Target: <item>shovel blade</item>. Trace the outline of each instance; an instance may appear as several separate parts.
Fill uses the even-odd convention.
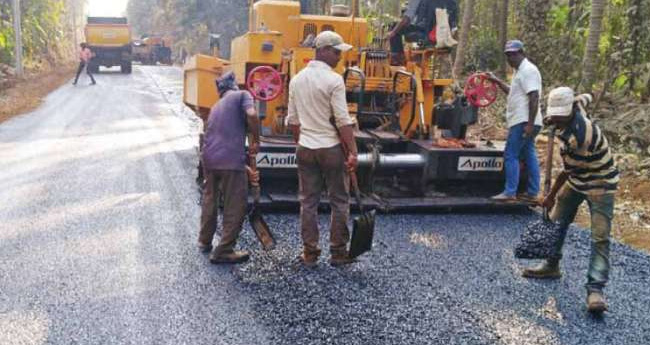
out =
[[[250,213],[249,217],[249,221],[256,235],[264,250],[270,250],[275,246],[276,242],[273,235],[270,230],[269,226],[267,224],[264,220],[262,216],[257,210],[257,208]]]
[[[349,253],[350,257],[355,258],[364,253],[371,250],[374,233],[375,219],[376,210],[372,210],[358,216],[353,219],[353,230],[351,240]]]

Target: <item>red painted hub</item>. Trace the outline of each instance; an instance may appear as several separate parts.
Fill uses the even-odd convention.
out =
[[[270,66],[259,66],[250,71],[248,75],[246,84],[247,88],[256,99],[262,101],[270,101],[281,95],[283,90],[283,84],[281,76],[279,72]]]
[[[486,107],[492,104],[497,99],[497,87],[495,83],[489,79],[485,74],[479,73],[475,73],[468,78],[465,84],[464,93],[470,103],[471,104],[477,107]]]

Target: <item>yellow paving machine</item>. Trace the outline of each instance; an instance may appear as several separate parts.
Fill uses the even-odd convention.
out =
[[[301,12],[300,1],[262,0],[250,5],[249,32],[232,40],[230,60],[208,55],[193,55],[184,66],[184,103],[206,122],[211,107],[219,100],[214,80],[225,71],[234,71],[241,88],[248,89],[256,99],[263,126],[261,149],[257,157],[257,166],[261,173],[262,206],[291,207],[297,205],[297,172],[295,146],[286,123],[289,81],[314,58],[313,39],[320,32],[330,30],[338,33],[355,48],[345,54],[336,70],[345,79],[349,111],[358,124],[355,134],[359,149],[359,181],[365,203],[384,211],[412,209],[498,207],[505,206],[491,201],[489,196],[502,191],[504,178],[503,143],[486,140],[468,142],[465,137],[468,126],[477,122],[479,106],[486,105],[496,97],[496,90],[478,76],[469,79],[472,89],[463,93],[451,77],[442,77],[441,66],[449,60],[449,49],[437,49],[426,42],[411,42],[405,50],[406,62],[401,66],[390,66],[390,55],[381,37],[372,39],[368,21],[353,15],[355,7],[337,5],[330,15],[313,15]]]

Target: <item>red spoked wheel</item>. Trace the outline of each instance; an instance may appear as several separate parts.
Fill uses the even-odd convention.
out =
[[[279,72],[270,66],[258,66],[249,72],[246,85],[248,90],[249,90],[255,99],[262,101],[269,101],[273,100],[282,94],[283,88],[283,84],[281,76]]]
[[[475,73],[468,78],[465,84],[464,93],[470,103],[471,104],[477,107],[486,107],[492,104],[497,98],[497,85],[492,81],[483,73]]]

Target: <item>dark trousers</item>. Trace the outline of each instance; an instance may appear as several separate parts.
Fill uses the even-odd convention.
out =
[[[87,63],[83,61],[80,61],[79,65],[74,82],[74,84],[76,84],[80,75],[84,69],[85,68],[87,74],[90,78],[93,84],[97,83],[96,82],[93,76],[89,67],[90,63]]]
[[[248,189],[248,179],[245,171],[233,170],[207,170],[205,178],[206,183],[204,187],[199,242],[206,244],[211,244],[216,231],[219,205],[221,199],[223,202],[223,217],[221,237],[218,245],[215,249],[216,254],[228,253],[232,252],[242,228],[246,213]]]
[[[398,32],[390,41],[390,45],[391,53],[404,53],[403,37],[407,37],[406,38],[408,42],[418,42],[420,41],[425,42],[428,40],[427,35],[428,33],[424,30],[414,25],[408,25]]]
[[[613,217],[615,194],[587,195],[577,192],[565,184],[560,191],[557,197],[557,202],[550,217],[555,221],[561,222],[562,230],[562,239],[557,249],[558,257],[561,257],[562,247],[568,227],[573,221],[581,203],[586,200],[588,204],[591,216],[591,253],[586,285],[587,291],[602,291],[608,281],[610,266],[609,262],[610,250],[610,240],[611,224]]]
[[[297,148],[297,157],[299,181],[299,189],[301,232],[305,254],[318,256],[320,254],[318,220],[318,206],[323,191],[326,187],[331,210],[330,229],[330,250],[333,255],[347,255],[347,244],[350,236],[347,224],[349,216],[349,178],[345,170],[344,157],[341,145],[330,148],[316,149],[310,149],[303,147]]]

